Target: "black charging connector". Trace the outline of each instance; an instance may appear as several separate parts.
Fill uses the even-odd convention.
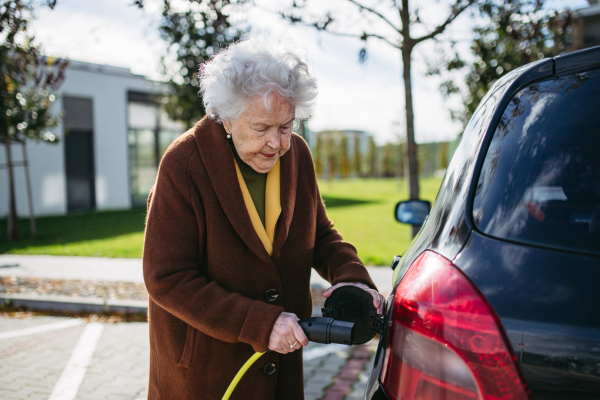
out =
[[[334,343],[345,344],[349,345],[353,344],[354,332],[354,323],[342,321],[338,321],[332,318],[320,317],[312,317],[297,321],[310,341],[327,344]]]

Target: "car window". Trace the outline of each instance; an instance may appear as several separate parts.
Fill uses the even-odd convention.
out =
[[[595,70],[551,79],[533,84],[521,90],[510,101],[494,133],[479,178],[473,205],[473,217],[477,228],[488,235],[520,242],[588,253],[600,254],[600,71]]]

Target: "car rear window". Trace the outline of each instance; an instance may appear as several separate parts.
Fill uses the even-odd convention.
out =
[[[600,254],[600,72],[595,70],[588,72],[559,77],[533,84],[523,89],[512,98],[495,131],[480,174],[473,205],[473,217],[478,229],[489,235],[518,242],[596,254]]]

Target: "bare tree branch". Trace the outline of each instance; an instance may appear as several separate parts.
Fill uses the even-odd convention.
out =
[[[452,6],[451,10],[452,10],[446,21],[437,27],[430,33],[426,35],[420,37],[413,40],[413,42],[416,46],[416,44],[426,40],[431,39],[440,34],[445,30],[448,25],[452,22],[467,8],[473,4],[477,0],[467,0],[465,3],[464,0],[456,0],[455,4]]]
[[[365,41],[370,37],[382,40],[395,48],[400,49],[402,48],[401,44],[397,44],[391,41],[387,38],[383,36],[375,34],[369,33],[364,32],[362,35],[351,34],[338,32],[328,30],[324,30],[327,32],[333,35],[342,36],[353,37],[358,38],[364,41]]]
[[[311,23],[305,21],[300,18],[288,15],[284,13],[279,13],[282,17],[288,21],[293,24],[298,24],[311,27],[317,29],[317,30],[326,32],[335,36],[340,36],[357,38],[365,41],[369,38],[374,38],[379,39],[398,49],[401,49],[401,44],[393,42],[384,36],[372,33],[363,32],[363,34],[355,34],[342,32],[338,32],[331,30],[327,28],[329,24],[334,21],[329,17],[323,24],[319,24],[319,22],[315,22]]]
[[[385,22],[395,30],[395,31],[400,32],[400,28],[396,26],[388,19],[379,12],[372,8],[363,5],[359,3],[355,0],[346,0],[349,2],[359,7],[359,9],[367,11],[377,16]]]

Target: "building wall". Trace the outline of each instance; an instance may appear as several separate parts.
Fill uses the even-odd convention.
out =
[[[576,17],[573,34],[573,46],[566,50],[568,52],[600,45],[600,5],[597,0],[595,1],[590,1],[590,7],[580,9],[575,12]]]
[[[57,94],[55,105],[56,112],[62,111],[62,96],[87,98],[93,101],[93,118],[96,210],[131,208],[131,200],[129,184],[127,97],[128,91],[157,93],[159,88],[155,83],[130,73],[128,69],[73,62],[67,71],[65,81]],[[59,140],[57,144],[28,141],[27,147],[29,157],[35,215],[65,214],[67,210],[64,140]],[[17,209],[19,216],[29,215],[24,168],[14,167],[15,175]],[[0,216],[5,216],[8,208],[7,172],[3,168],[0,172]],[[13,161],[22,160],[20,145],[13,145]],[[64,128],[61,124],[51,132],[64,139]],[[4,146],[0,146],[0,164],[6,163]]]
[[[584,35],[584,47],[591,47],[600,45],[600,8],[598,9],[599,14],[595,15],[585,18],[584,27],[585,28]]]

